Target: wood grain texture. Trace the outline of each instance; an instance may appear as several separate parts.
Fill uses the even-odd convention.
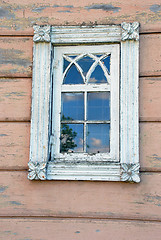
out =
[[[140,76],[156,76],[161,75],[161,34],[146,34],[140,36]]]
[[[16,172],[12,172],[0,172],[1,186],[1,192],[0,203],[1,207],[0,216],[32,216],[77,217],[108,218],[130,219],[155,220],[161,220],[161,212],[160,208],[161,204],[161,190],[160,185],[161,177],[161,173],[141,173],[141,183],[137,184],[133,184],[118,182],[100,182],[78,181],[29,181],[27,178],[27,172],[20,171]]]
[[[140,91],[140,116],[140,120],[143,121],[161,121],[161,77],[155,78],[149,77],[151,78],[141,78],[140,81],[140,87],[139,85]]]
[[[29,141],[30,123],[4,123],[0,122],[0,150],[1,148],[0,157],[0,169],[26,169],[28,168],[27,164],[29,160]],[[141,169],[144,170],[161,171],[161,150],[160,146],[161,132],[161,122],[152,123],[144,122],[140,124],[140,157]]]
[[[30,119],[31,105],[31,79],[29,78],[23,79],[17,78],[10,78],[12,79],[5,78],[1,78],[0,81],[0,121],[29,121]]]
[[[28,37],[1,37],[0,40],[0,77],[6,76],[12,77],[16,77],[14,76],[21,77],[31,77],[32,65],[32,47],[33,43],[32,42],[32,38]]]
[[[151,171],[161,171],[161,146],[160,142],[161,136],[161,124],[160,122],[152,123],[145,122],[140,124],[140,158],[141,168],[142,170]]]
[[[160,1],[146,0],[141,1],[137,0],[127,1],[129,0],[123,0],[118,2],[112,1],[110,2],[106,0],[102,2],[97,0],[77,1],[73,2],[72,0],[63,1],[59,0],[59,1],[53,0],[55,1],[48,0],[42,3],[42,0],[37,0],[33,5],[33,1],[8,0],[1,3],[1,13],[2,19],[0,23],[1,30],[2,30],[1,34],[5,33],[18,32],[32,32],[32,24],[42,24],[63,25],[67,24],[71,25],[82,24],[117,24],[122,22],[137,21],[141,23],[141,31],[160,31],[161,15],[161,11]]]
[[[29,141],[30,135],[29,137],[30,131],[30,124],[28,123],[2,123],[1,121],[0,126],[0,168],[3,169],[3,168],[8,169],[22,169],[27,168],[27,164],[29,160]]]
[[[135,221],[113,220],[98,220],[76,219],[41,219],[15,219],[0,219],[0,223],[1,227],[0,232],[2,239],[8,240],[12,239],[13,240],[27,239],[34,240],[47,240],[51,239],[60,240],[71,240],[75,239],[82,240],[87,240],[91,239],[96,240],[108,240],[106,239],[114,240],[118,239],[123,240],[127,239],[134,240],[150,240],[155,238],[155,240],[160,240],[161,230],[161,222],[149,222]]]
[[[32,73],[32,49],[33,45],[31,37],[11,37],[0,37],[0,47],[1,45],[0,54],[1,59],[0,64],[0,77],[6,77],[31,77]],[[161,75],[161,34],[144,34],[146,35],[141,35],[140,40],[140,76],[156,76]]]

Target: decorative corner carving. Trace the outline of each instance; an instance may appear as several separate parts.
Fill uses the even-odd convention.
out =
[[[139,39],[139,24],[138,22],[128,23],[124,22],[121,24],[122,30],[122,41],[130,40],[134,40],[138,41]]]
[[[29,172],[28,177],[29,180],[46,180],[46,166],[47,162],[34,162],[30,161],[28,164],[29,168]]]
[[[128,164],[125,163],[121,164],[121,180],[124,181],[129,181],[138,183],[140,182],[139,171],[140,166],[139,163],[133,164]]]
[[[32,28],[34,28],[34,34],[33,41],[36,42],[50,42],[50,26],[38,26],[36,25]]]

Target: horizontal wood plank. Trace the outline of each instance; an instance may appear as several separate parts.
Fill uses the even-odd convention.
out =
[[[140,90],[140,105],[139,103],[140,112],[139,117],[140,115],[140,121],[161,121],[161,81],[161,77],[151,77],[149,78],[140,78],[139,88]]]
[[[1,34],[5,32],[9,33],[14,32],[21,32],[25,31],[28,32],[32,32],[32,24],[46,24],[61,25],[68,24],[73,25],[90,24],[120,24],[121,22],[138,21],[141,23],[141,32],[154,31],[160,31],[161,16],[160,5],[159,3],[152,0],[134,1],[123,0],[119,2],[113,1],[109,2],[105,1],[105,3],[95,0],[77,1],[73,2],[72,0],[64,1],[54,1],[48,0],[44,2],[41,0],[37,0],[35,4],[30,0],[22,0],[24,1],[16,0],[10,0],[1,2],[1,14],[2,18],[0,24],[1,30]]]
[[[45,219],[40,220],[38,219],[15,219],[0,219],[0,224],[1,228],[0,231],[0,235],[3,239],[8,240],[12,239],[13,240],[27,239],[34,240],[41,240],[39,239],[47,240],[51,239],[62,240],[71,240],[75,239],[82,240],[87,240],[91,239],[96,240],[108,240],[106,239],[117,240],[115,239],[123,240],[127,239],[134,240],[150,240],[155,238],[155,240],[160,240],[161,232],[161,222],[148,222],[117,220],[98,220],[76,219],[54,219],[49,220]]]
[[[143,122],[145,123],[140,123],[140,157],[141,169],[145,171],[161,171],[161,146],[160,142],[161,136],[161,123],[159,122],[153,123],[149,122]]]
[[[31,105],[31,79],[29,78],[23,79],[17,78],[10,78],[12,79],[5,78],[1,78],[0,81],[0,121],[29,121],[30,119]]]
[[[161,75],[161,34],[146,34],[140,36],[140,76],[156,76]]]
[[[10,77],[31,77],[32,65],[32,45],[33,45],[32,41],[32,37],[0,37],[0,77],[5,77],[9,76]]]
[[[33,44],[32,41],[32,37],[7,37],[0,37],[0,47],[1,45],[0,54],[1,59],[0,64],[0,77],[32,77],[32,48]],[[140,42],[140,76],[157,76],[161,75],[161,34],[147,34],[141,35]]]
[[[1,121],[0,126],[0,169],[22,169],[27,168],[27,164],[29,160],[29,148],[30,128],[30,123],[18,123],[20,122],[14,123],[2,123]]]
[[[161,173],[141,173],[141,183],[137,184],[132,184],[120,182],[106,182],[72,181],[31,181],[27,179],[27,172],[22,171],[14,172],[8,171],[6,172],[0,172],[1,188],[0,206],[1,204],[0,216],[29,216],[72,217],[106,218],[154,220],[161,220],[160,208],[161,204],[161,190],[160,186],[161,178]]]
[[[27,164],[29,159],[29,143],[30,123],[14,123],[10,122],[6,123],[0,122],[0,150],[1,148],[0,157],[0,169],[26,169],[28,168]],[[140,157],[141,169],[145,171],[161,171],[161,150],[160,146],[161,132],[161,122],[154,122],[147,123],[149,122],[140,123]]]

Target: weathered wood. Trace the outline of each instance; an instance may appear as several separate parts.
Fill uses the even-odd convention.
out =
[[[140,120],[143,121],[161,121],[161,77],[155,78],[149,77],[151,78],[140,78],[140,87],[139,85],[140,91]]]
[[[32,90],[32,103],[31,124],[30,147],[30,157],[29,168],[30,174],[29,172],[28,178],[31,180],[38,177],[38,179],[45,180],[46,178],[46,164],[49,158],[49,137],[51,133],[51,91],[52,93],[51,84],[52,86],[51,79],[51,53],[52,47],[50,41],[50,26],[46,27],[37,27],[36,25],[35,30],[34,41],[35,41],[33,53],[33,67]],[[33,171],[37,165],[41,166],[41,170],[38,175]],[[42,36],[42,31],[46,34]]]
[[[121,53],[121,65],[120,69],[121,73],[120,86],[120,161],[122,165],[123,170],[128,167],[129,169],[129,164],[135,164],[137,167],[137,171],[139,168],[139,101],[138,97],[139,93],[138,94],[139,78],[139,44],[138,23],[133,23],[135,27],[126,23],[122,23],[123,33],[122,32]],[[128,34],[128,31],[125,31],[124,28],[126,29],[131,28],[132,35]],[[137,172],[135,175],[137,183],[140,181]],[[123,173],[121,177],[123,180],[125,175],[126,180],[128,175]],[[134,41],[127,40],[132,38]]]
[[[0,53],[1,60],[0,69],[0,77],[6,76],[11,77],[31,77],[32,71],[31,73],[32,67],[32,37],[0,37],[0,44],[1,48]],[[140,45],[141,43],[140,52],[140,76],[156,76],[161,75],[161,34],[146,34],[140,36]]]
[[[36,23],[39,24],[44,24],[62,25],[66,24],[75,25],[83,24],[84,22],[87,24],[116,24],[120,23],[124,21],[139,21],[141,24],[141,32],[150,31],[160,31],[161,15],[161,9],[160,2],[154,2],[153,0],[133,1],[123,0],[119,2],[114,1],[102,3],[95,0],[77,1],[68,0],[67,2],[57,1],[53,1],[55,2],[49,0],[42,3],[42,0],[37,0],[34,5],[32,1],[9,0],[1,2],[1,14],[2,18],[0,24],[1,30],[8,32],[15,30],[15,32],[24,31],[31,31],[32,25]]]
[[[161,149],[160,145],[161,133],[161,124],[160,122],[152,123],[145,122],[140,124],[140,156],[141,168],[142,170],[153,171],[161,171]]]
[[[0,123],[0,169],[22,169],[27,168],[27,163],[29,159],[29,142],[30,124],[28,123],[7,123],[3,122],[5,123]]]
[[[96,240],[105,240],[109,239],[114,240],[118,239],[123,240],[127,239],[134,240],[150,240],[155,238],[155,240],[160,240],[161,232],[161,222],[147,222],[139,221],[117,220],[99,220],[77,219],[41,219],[10,219],[0,219],[0,227],[1,225],[0,233],[1,239],[10,240],[10,239],[15,240],[23,239],[38,240],[42,239],[45,240],[53,239],[60,240],[71,240],[75,239],[82,240],[87,240],[91,239]]]
[[[140,36],[140,76],[156,76],[161,75],[161,34],[146,34]]]
[[[13,77],[17,76],[18,77],[31,77],[32,65],[32,45],[33,45],[31,37],[1,37],[0,40],[0,75],[1,77],[5,76]]]
[[[28,169],[27,163],[29,159],[29,141],[30,123],[0,123],[0,150],[1,148],[0,157],[0,169]],[[161,132],[161,123],[157,122],[151,123],[145,122],[140,124],[140,156],[141,170],[156,171],[161,171],[161,150],[160,146]]]
[[[110,218],[131,219],[161,220],[160,210],[161,200],[161,190],[160,185],[161,177],[161,173],[141,173],[141,183],[137,184],[132,184],[120,182],[100,182],[78,181],[29,181],[27,178],[27,172],[19,171],[12,172],[9,171],[5,172],[0,172],[1,186],[1,196],[0,201],[1,209],[0,216],[43,216],[76,217]]]
[[[31,79],[29,78],[23,79],[17,78],[10,78],[12,79],[5,78],[1,78],[0,81],[0,121],[29,121],[30,119],[31,105]]]

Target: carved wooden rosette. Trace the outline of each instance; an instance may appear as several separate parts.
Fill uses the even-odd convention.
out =
[[[46,164],[48,163],[44,162],[34,162],[30,161],[28,164],[29,168],[29,172],[28,177],[29,180],[33,180],[33,179],[37,180],[41,179],[39,180],[46,180]]]
[[[50,26],[38,26],[36,25],[32,28],[34,28],[34,34],[33,41],[36,42],[50,42]]]
[[[128,23],[124,22],[121,24],[122,30],[122,41],[131,40],[139,40],[139,24],[138,22]]]
[[[138,163],[134,164],[129,164],[123,163],[125,164],[121,164],[121,180],[124,181],[129,181],[138,183],[140,182],[139,171],[140,165]]]

